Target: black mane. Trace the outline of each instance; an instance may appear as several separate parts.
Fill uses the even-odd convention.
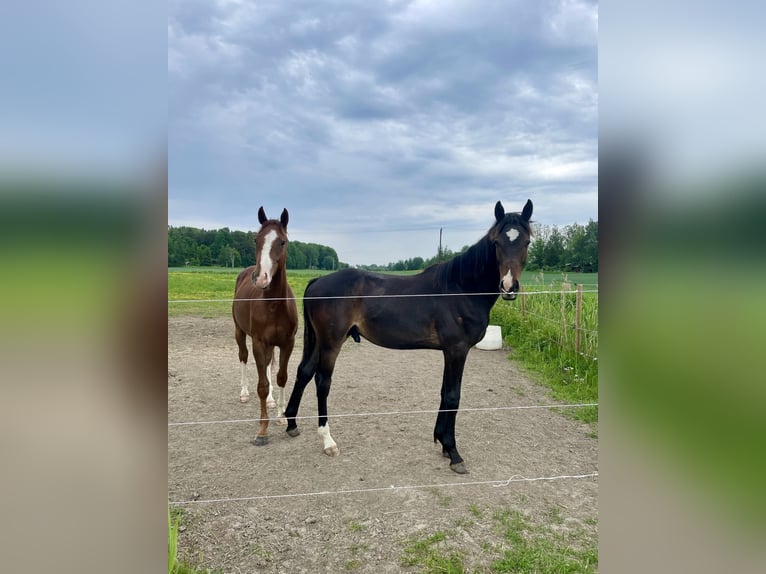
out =
[[[446,289],[447,286],[457,284],[466,291],[473,292],[497,292],[497,285],[494,279],[487,280],[484,272],[487,266],[496,267],[497,263],[494,246],[489,237],[493,230],[500,232],[509,225],[514,225],[524,229],[527,233],[531,234],[529,223],[521,218],[519,213],[510,213],[505,215],[501,221],[495,223],[481,239],[467,250],[446,261],[434,264],[426,269],[434,274],[437,287]]]

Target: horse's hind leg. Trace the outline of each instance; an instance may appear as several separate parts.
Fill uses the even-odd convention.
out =
[[[455,426],[457,411],[460,401],[461,383],[467,352],[460,348],[448,351],[444,350],[444,356],[445,362],[443,378],[440,409],[434,430],[434,441],[441,442],[443,455],[450,458],[450,468],[457,473],[462,474],[467,472],[464,462],[457,450],[455,436]]]
[[[338,354],[339,349],[323,351],[321,355],[319,368],[315,377],[317,393],[318,411],[318,433],[323,442],[323,449],[325,453],[330,456],[336,456],[340,453],[337,445],[330,435],[329,424],[327,420],[327,399],[330,390],[335,362]]]
[[[247,369],[248,351],[246,343],[247,334],[235,324],[235,338],[239,348],[239,358],[241,365],[241,383],[240,402],[244,403],[249,401],[249,397],[247,373]]]

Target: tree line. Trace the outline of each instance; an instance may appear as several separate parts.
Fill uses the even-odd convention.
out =
[[[184,226],[178,227],[168,226],[168,267],[201,266],[219,266],[241,268],[255,264],[254,232],[232,231],[227,228],[208,230]],[[339,261],[336,251],[330,247],[313,243],[305,243],[291,240],[288,250],[286,264],[288,269],[311,269],[336,270],[349,265]]]
[[[168,267],[215,265],[240,268],[255,264],[253,232],[231,231],[227,228],[207,230],[190,227],[168,227]],[[533,238],[529,249],[526,270],[593,272],[598,272],[598,222],[590,220],[587,225],[574,224],[562,227],[533,224]],[[287,269],[309,269],[336,270],[349,266],[340,261],[335,249],[320,244],[291,241],[287,256]],[[431,258],[415,257],[401,260],[383,265],[358,265],[357,267],[373,271],[417,271],[466,251],[470,246],[466,245],[456,253],[445,246]]]
[[[572,224],[562,228],[537,224],[533,224],[533,237],[528,253],[528,258],[526,269],[532,270],[555,271],[598,272],[598,222],[590,220],[587,225]]]
[[[586,225],[572,224],[562,228],[537,224],[533,224],[533,237],[529,248],[526,269],[533,271],[541,270],[550,271],[598,272],[598,222],[591,221]],[[389,263],[385,265],[361,265],[358,267],[372,271],[415,271],[424,269],[431,265],[451,258],[466,251],[471,246],[465,245],[457,253],[445,247],[431,258],[416,257]]]

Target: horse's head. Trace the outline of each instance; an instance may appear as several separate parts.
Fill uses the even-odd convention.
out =
[[[499,290],[503,299],[508,300],[514,300],[519,290],[519,280],[527,257],[527,253],[531,235],[530,219],[533,207],[532,202],[528,199],[521,213],[510,213],[506,214],[500,200],[495,207],[495,214],[496,222],[488,234],[495,247],[499,274]]]
[[[256,266],[251,278],[256,288],[267,289],[270,285],[276,272],[285,265],[288,238],[287,233],[287,226],[289,218],[288,211],[284,208],[279,221],[266,218],[265,210],[260,206],[258,213],[258,217],[261,227],[255,238],[255,250]]]

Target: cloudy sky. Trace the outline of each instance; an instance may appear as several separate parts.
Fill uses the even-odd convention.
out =
[[[334,246],[341,260],[352,264],[381,263],[436,254],[440,227],[444,228],[444,244],[456,250],[479,239],[492,223],[494,203],[500,199],[508,211],[519,211],[528,197],[535,203],[533,219],[542,224],[564,225],[597,220],[597,45],[598,11],[595,1],[434,0],[353,2],[327,0],[255,2],[235,0],[170,1],[168,23],[169,179],[168,217],[170,225],[256,230],[258,206],[264,206],[269,217],[277,217],[284,206],[290,211],[290,239]]]

